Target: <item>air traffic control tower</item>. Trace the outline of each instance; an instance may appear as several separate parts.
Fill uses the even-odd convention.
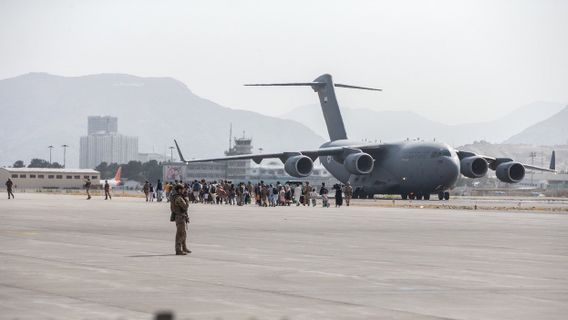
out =
[[[245,181],[249,179],[249,177],[251,166],[251,160],[235,160],[231,161],[226,161],[226,167],[227,177],[234,181]],[[243,138],[234,138],[234,146],[230,145],[229,150],[225,151],[225,155],[228,156],[241,155],[252,154],[252,139],[245,137],[245,133],[243,132]]]

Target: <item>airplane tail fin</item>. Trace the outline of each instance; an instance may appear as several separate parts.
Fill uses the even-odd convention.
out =
[[[122,167],[119,167],[115,175],[114,179],[116,182],[120,182],[121,180],[121,175]]]
[[[186,162],[186,161],[183,156],[178,144],[176,140],[174,138],[174,143],[175,143],[178,154],[180,158],[181,163],[182,162]]]
[[[340,84],[334,84],[331,75],[327,74],[324,74],[315,79],[313,82],[295,83],[284,83],[262,84],[245,84],[245,86],[310,86],[318,95],[329,136],[331,141],[343,139],[347,139],[347,136],[344,124],[336,97],[334,87],[368,90],[379,91],[383,91],[380,89]]]
[[[552,152],[550,164],[549,169],[554,170],[555,170],[555,151],[553,150]]]

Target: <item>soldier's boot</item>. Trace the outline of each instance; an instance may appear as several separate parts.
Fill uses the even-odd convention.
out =
[[[187,255],[187,253],[183,251],[182,246],[180,243],[176,243],[175,252],[176,250],[176,255]]]
[[[186,253],[191,253],[191,252],[184,243],[182,246],[182,251]]]

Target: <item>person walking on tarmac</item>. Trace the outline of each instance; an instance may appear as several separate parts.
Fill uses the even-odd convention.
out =
[[[306,182],[306,183],[303,190],[304,200],[303,205],[305,205],[309,206],[310,204],[310,199],[312,188],[309,184],[309,182]]]
[[[160,202],[162,201],[163,193],[163,185],[160,179],[158,179],[156,187],[156,197],[158,202]]]
[[[143,191],[145,195],[146,201],[147,203],[149,200],[149,196],[150,188],[148,180],[147,182],[146,180],[143,186]]]
[[[183,196],[183,186],[179,184],[174,187],[175,192],[172,196],[172,198],[170,202],[170,206],[173,220],[176,224],[175,249],[176,255],[186,255],[191,252],[187,247],[186,241],[187,239],[187,224],[189,223],[188,208],[188,202]]]
[[[12,189],[13,189],[13,183],[11,179],[9,177],[5,184],[7,189],[8,197],[8,199],[15,199]]]
[[[110,192],[110,186],[107,180],[105,180],[104,188],[105,196],[105,200],[112,199]]]
[[[90,190],[91,186],[91,182],[90,178],[87,178],[87,179],[84,186],[85,186],[86,191],[87,195],[87,200],[90,200],[91,199]]]

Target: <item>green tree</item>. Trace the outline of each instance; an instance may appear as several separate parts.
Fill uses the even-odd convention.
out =
[[[16,168],[21,168],[25,167],[25,165],[23,161],[21,160],[16,160],[18,161],[14,162],[13,167]]]
[[[101,162],[97,167],[96,165],[95,170],[100,172],[101,174],[101,178],[105,178],[107,177],[103,174],[106,172],[108,165],[106,162]]]
[[[142,175],[142,163],[139,161],[130,161],[128,164],[124,165],[122,171],[123,171],[123,175],[126,179],[135,180],[140,182],[144,181],[145,177]]]
[[[50,166],[49,162],[43,159],[33,158],[30,163],[27,167],[30,168],[46,168],[50,167]]]
[[[52,162],[54,163],[49,164],[49,168],[63,168],[63,165],[58,163],[59,162]]]
[[[151,160],[143,164],[143,175],[145,178],[147,180],[154,183],[159,179],[162,179],[163,171],[161,163],[159,163],[155,160]]]
[[[101,179],[111,179],[115,176],[119,166],[122,166],[116,163],[107,164],[106,162],[102,162],[94,169],[98,171],[99,171],[101,175]],[[122,165],[123,167],[123,172],[124,170],[124,166],[126,165]],[[123,176],[124,178],[124,173]]]

